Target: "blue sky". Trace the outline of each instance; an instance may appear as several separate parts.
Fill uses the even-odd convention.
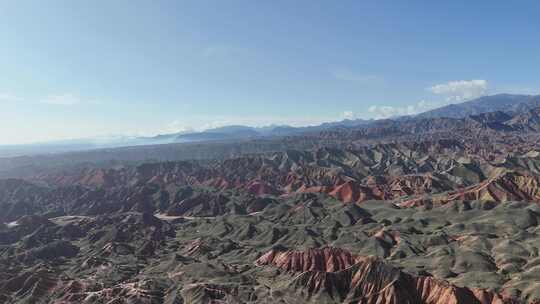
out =
[[[540,7],[537,1],[236,1],[121,1],[19,1],[0,1],[0,144],[8,144],[109,135],[148,135],[231,124],[261,125],[286,123],[304,125],[347,118],[376,118],[417,112],[443,104],[500,92],[536,94],[540,91],[540,75],[537,71],[540,61],[540,21],[537,17]]]

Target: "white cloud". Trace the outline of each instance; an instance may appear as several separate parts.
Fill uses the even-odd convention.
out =
[[[354,114],[353,111],[345,111],[342,113],[342,117],[345,119],[352,119],[354,118]]]
[[[445,99],[439,102],[430,102],[423,100],[412,105],[396,106],[386,106],[374,105],[368,108],[368,112],[377,119],[408,115],[414,115],[455,102],[460,102],[480,97],[486,95],[488,90],[488,82],[485,80],[461,80],[457,81],[451,81],[447,83],[438,84],[428,88],[427,90],[437,95],[442,95]]]
[[[69,106],[83,103],[86,104],[100,104],[99,100],[83,99],[75,94],[69,93],[57,94],[39,98],[33,100],[27,97],[23,98],[12,94],[0,92],[0,102],[22,102],[30,104],[37,103],[54,105],[58,105]]]
[[[69,106],[81,104],[99,104],[101,103],[97,100],[82,99],[80,96],[70,93],[63,93],[65,94],[51,95],[50,95],[40,101],[40,103],[48,104],[53,105],[58,105]]]
[[[441,104],[429,102],[423,100],[415,104],[403,106],[383,106],[373,105],[368,108],[368,112],[373,115],[377,119],[381,119],[393,117],[397,116],[412,115],[418,114],[440,106]]]
[[[20,101],[23,99],[21,98],[11,94],[5,93],[0,93],[0,101],[3,102],[9,102]]]
[[[332,76],[337,79],[352,82],[357,82],[362,83],[375,81],[380,80],[380,77],[376,76],[377,75],[365,74],[360,74],[353,71],[349,69],[343,68],[339,68],[331,71]]]
[[[434,94],[445,96],[447,101],[452,102],[458,102],[472,99],[480,97],[486,95],[488,87],[488,82],[485,80],[461,80],[457,81],[451,81],[447,83],[441,84],[437,84],[427,89]]]
[[[47,104],[56,105],[73,105],[81,103],[81,101],[80,97],[70,93],[66,93],[64,94],[56,95],[52,95],[48,96],[40,102]]]
[[[179,133],[184,133],[196,131],[193,127],[186,126],[184,122],[179,120],[175,120],[171,122],[164,128],[164,129],[159,132],[160,134]]]
[[[295,127],[311,126],[343,119],[342,113],[335,113],[335,115],[323,116],[314,116],[310,115],[298,116],[244,116],[229,116],[199,115],[186,117],[186,120],[175,120],[164,125],[162,127],[154,128],[152,133],[143,134],[147,136],[153,134],[167,134],[179,132],[197,132],[220,127],[234,125],[242,125],[254,127],[265,127],[273,125],[287,125]],[[135,134],[141,134],[140,132]]]

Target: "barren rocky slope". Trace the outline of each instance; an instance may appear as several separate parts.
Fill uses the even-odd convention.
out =
[[[537,205],[524,203],[453,202],[438,208],[402,208],[388,202],[370,201],[360,205],[343,203],[322,194],[300,194],[289,198],[267,199],[261,211],[247,213],[241,208],[216,216],[170,216],[132,211],[90,216],[63,216],[48,218],[41,216],[25,216],[3,228],[0,235],[2,298],[5,303],[76,303],[207,303],[211,302],[240,303],[342,303],[517,303],[537,299],[540,279],[537,275],[540,209]]]
[[[40,171],[25,178],[0,180],[0,292],[0,303],[439,303],[540,303],[540,278],[537,269],[540,264],[540,147],[537,140],[538,110],[515,115],[495,112],[459,119],[436,119],[409,121],[383,121],[371,128],[334,130],[305,136],[312,142],[321,141],[309,149],[286,149],[282,151],[239,155],[207,161],[151,162],[139,165],[112,167],[87,166]]]

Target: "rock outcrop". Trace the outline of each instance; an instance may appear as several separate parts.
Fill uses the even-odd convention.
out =
[[[363,303],[386,303],[390,304],[409,303],[443,304],[450,303],[470,303],[487,304],[520,303],[516,300],[487,290],[465,288],[456,286],[445,281],[426,276],[415,276],[404,272],[377,258],[356,256],[347,251],[336,248],[326,247],[319,249],[311,249],[304,251],[284,251],[276,249],[270,251],[257,260],[257,265],[270,265],[295,274],[291,282],[292,288],[304,294],[307,298],[326,296],[338,302],[350,303],[354,302]]]

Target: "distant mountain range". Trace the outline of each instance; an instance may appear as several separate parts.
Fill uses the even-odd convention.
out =
[[[472,115],[476,115],[491,112],[500,111],[508,113],[518,113],[525,112],[534,108],[540,107],[540,96],[526,95],[498,94],[497,95],[485,96],[472,100],[457,104],[451,104],[416,115],[417,118],[435,118],[439,117],[456,118],[461,118]]]
[[[412,117],[371,121],[345,121],[304,128],[227,126],[196,133],[162,135],[150,138],[101,138],[98,142],[194,142],[198,143],[133,146],[0,159],[0,303],[74,303],[85,297],[85,303],[175,303],[244,303],[253,302],[310,303],[472,303],[495,304],[540,303],[537,272],[540,219],[540,107],[528,109],[534,98],[517,98],[502,111],[481,112],[492,109],[484,100],[455,106],[439,115],[456,116],[473,111],[477,114],[463,117]]]
[[[346,119],[341,121],[324,123],[316,126],[295,127],[286,125],[259,127],[254,127],[239,125],[233,125],[210,129],[199,132],[185,132],[165,134],[149,137],[138,137],[120,136],[56,141],[24,145],[18,145],[0,146],[0,157],[9,157],[23,155],[44,154],[107,148],[134,146],[202,142],[220,142],[280,137],[301,135],[342,128],[361,128],[380,124],[381,120]],[[398,120],[405,120],[429,118],[459,118],[490,113],[490,117],[484,117],[481,119],[494,119],[493,115],[498,115],[498,121],[505,121],[504,115],[513,115],[521,113],[525,114],[532,109],[540,107],[540,96],[526,95],[498,94],[499,95],[486,96],[457,104],[451,104],[416,115],[394,118]]]
[[[375,120],[369,120],[355,119],[353,120],[347,119],[342,121],[325,123],[316,126],[294,127],[286,125],[258,127],[252,127],[240,125],[233,125],[210,129],[199,132],[183,132],[167,134],[162,134],[150,137],[117,136],[82,139],[65,140],[31,144],[15,145],[0,145],[0,157],[11,157],[21,155],[46,154],[96,149],[134,146],[200,142],[211,142],[245,140],[263,138],[290,136],[313,132],[318,132],[337,127],[355,127],[367,125]]]
[[[287,126],[289,125],[262,127],[253,127],[238,125],[228,126],[206,130],[201,132],[181,134],[174,137],[174,142],[216,141],[232,140],[239,139],[248,139],[268,137],[291,136],[308,133],[322,131],[337,127],[356,127],[368,125],[375,120],[369,120],[355,119],[353,120],[347,119],[342,121],[319,124],[315,126],[297,127]]]

